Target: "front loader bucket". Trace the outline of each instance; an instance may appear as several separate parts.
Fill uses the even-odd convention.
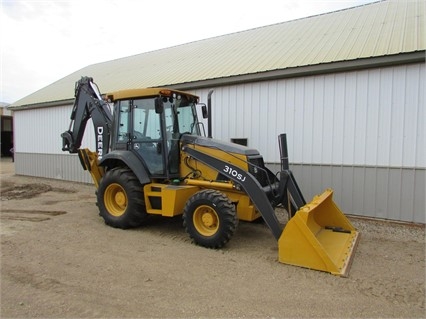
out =
[[[279,255],[279,261],[283,263],[319,270],[342,276],[347,277],[351,263],[359,238],[359,232],[352,226],[350,222],[333,201],[332,198],[333,191],[330,188],[319,196],[315,196],[313,200],[304,206],[290,219],[278,241]]]

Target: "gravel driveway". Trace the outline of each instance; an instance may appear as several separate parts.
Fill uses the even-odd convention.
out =
[[[1,318],[93,318],[98,317],[143,318],[222,318],[351,317],[377,318],[390,317],[425,317],[425,225],[410,225],[351,218],[352,223],[360,230],[362,236],[348,278],[342,278],[325,273],[282,264],[277,261],[277,243],[265,224],[241,222],[235,235],[225,248],[218,250],[207,249],[193,245],[182,227],[181,218],[153,218],[144,227],[125,231],[107,227],[99,215],[95,202],[94,187],[90,185],[13,175],[13,164],[1,159]]]

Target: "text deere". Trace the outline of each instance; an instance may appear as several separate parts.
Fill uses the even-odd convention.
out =
[[[97,148],[98,158],[101,159],[103,155],[103,127],[99,126],[101,127],[97,127]]]

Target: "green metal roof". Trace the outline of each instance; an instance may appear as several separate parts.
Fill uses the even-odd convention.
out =
[[[389,0],[334,12],[262,27],[194,42],[87,66],[14,103],[11,107],[20,107],[42,105],[46,106],[50,102],[65,101],[73,98],[74,83],[82,76],[91,76],[104,92],[143,87],[172,86],[180,88],[196,87],[195,83],[213,84],[212,80],[220,79],[222,84],[230,83],[239,77],[250,75],[252,80],[271,73],[278,77],[286,72],[290,74],[304,68],[309,72],[314,67],[322,66],[323,71],[330,67],[330,63],[359,62],[381,57],[389,57],[388,62],[398,56],[414,53],[424,61],[425,41],[425,0],[407,1]],[[399,58],[400,63],[404,63],[404,58]]]

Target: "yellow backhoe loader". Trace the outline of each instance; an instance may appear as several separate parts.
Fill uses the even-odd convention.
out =
[[[196,244],[210,248],[222,248],[237,230],[238,220],[253,221],[263,218],[278,242],[279,262],[329,272],[336,275],[347,276],[359,237],[359,233],[332,200],[332,190],[327,190],[307,204],[289,168],[285,133],[278,137],[281,157],[281,171],[276,175],[266,168],[262,157],[257,150],[236,144],[221,141],[211,138],[211,124],[206,138],[204,123],[197,118],[198,110],[210,123],[211,91],[208,100],[208,105],[199,104],[199,97],[185,92],[163,88],[150,88],[116,91],[102,97],[97,86],[90,77],[84,77],[76,83],[74,104],[69,129],[62,134],[62,150],[71,153],[78,153],[83,168],[90,172],[97,190],[97,203],[102,217],[109,226],[125,229],[142,225],[149,215],[173,216],[182,215],[185,230]],[[96,152],[80,148],[88,119],[92,119],[96,143]],[[281,205],[289,211],[290,218],[284,229],[279,222],[274,209]]]

